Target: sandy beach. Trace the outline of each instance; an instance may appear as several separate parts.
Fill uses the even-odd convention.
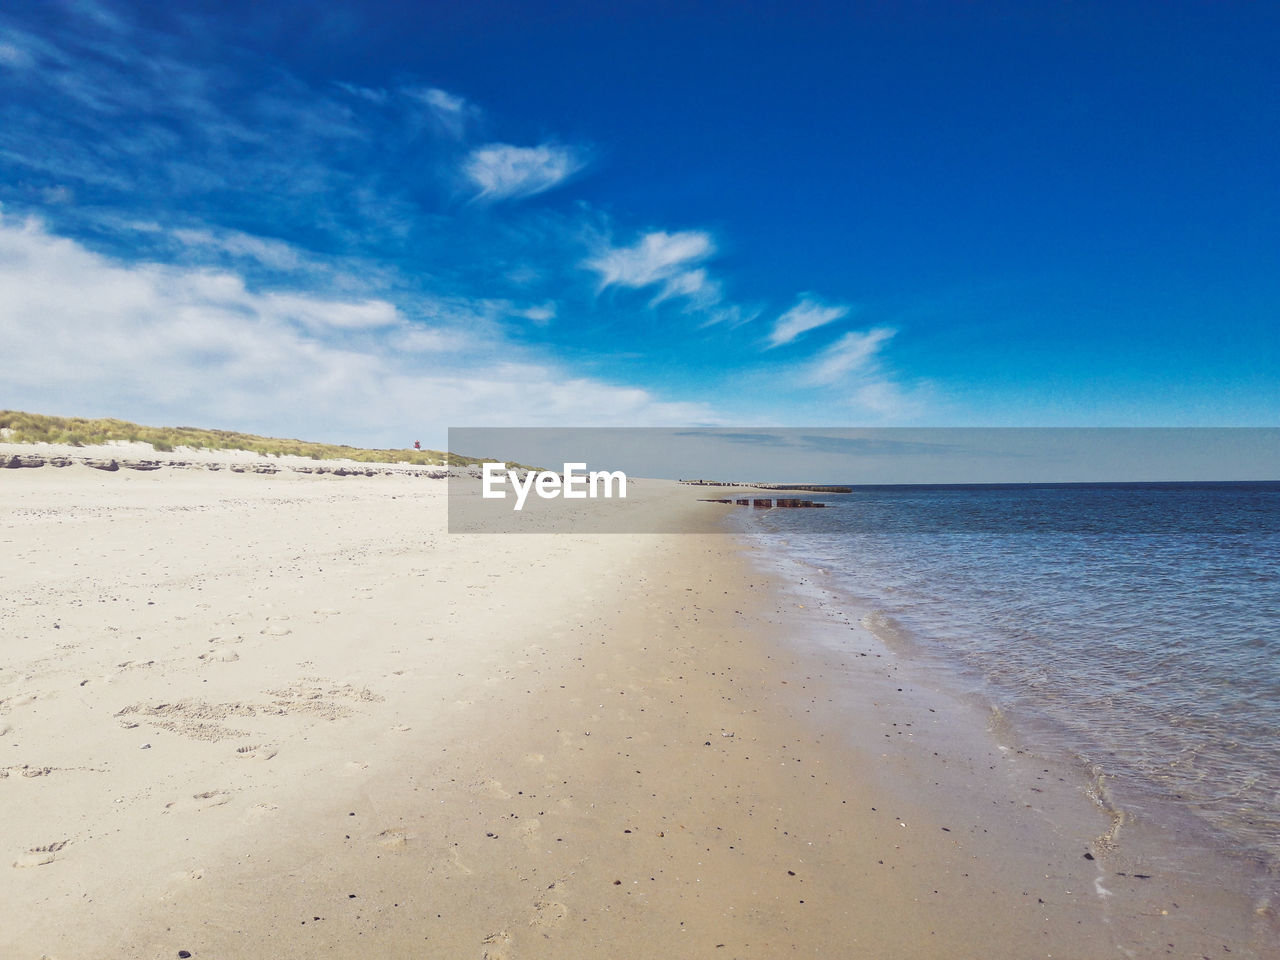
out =
[[[978,708],[922,681],[866,631],[826,608],[821,587],[799,592],[772,581],[747,546],[730,535],[448,535],[444,482],[406,472],[351,476],[176,468],[106,471],[76,464],[0,470],[0,916],[0,956],[16,958],[327,957],[573,958],[1266,956],[1274,919],[1215,890],[1212,876],[1179,876],[1105,843],[1116,825],[1068,773],[1027,761],[992,737]],[[670,482],[638,480],[634,495],[699,520],[719,507]]]

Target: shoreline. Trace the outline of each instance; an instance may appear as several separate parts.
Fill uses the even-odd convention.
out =
[[[436,955],[490,957],[858,955],[1097,956],[1176,943],[1179,955],[1226,955],[1195,928],[1195,909],[1169,908],[1165,881],[1135,881],[1099,896],[1096,862],[1082,860],[1079,836],[1095,828],[1089,810],[1067,823],[1020,779],[952,749],[968,728],[955,702],[920,686],[853,624],[835,624],[754,565],[751,547],[727,536],[449,536],[444,533],[444,485],[393,477],[375,479],[169,471],[114,475],[76,467],[0,473],[10,510],[0,537],[13,545],[3,574],[18,600],[4,608],[5,670],[0,675],[0,722],[10,775],[0,781],[11,820],[0,906],[26,921],[4,932],[11,956],[301,956]],[[706,511],[694,495],[642,480],[675,511]],[[1232,956],[1263,955],[1239,930]]]
[[[1035,793],[1031,800],[1043,827],[1019,841],[1041,849],[1041,856],[1053,855],[1044,842],[1046,831],[1070,835],[1096,867],[1095,892],[1107,902],[1106,923],[1124,920],[1137,932],[1144,916],[1159,916],[1165,925],[1195,933],[1210,956],[1213,949],[1264,957],[1280,935],[1276,912],[1276,875],[1260,852],[1231,850],[1209,825],[1173,808],[1151,809],[1152,798],[1139,785],[1110,774],[1098,762],[1054,749],[1051,719],[1003,712],[990,693],[918,639],[893,636],[893,629],[877,623],[874,603],[851,595],[827,579],[826,571],[786,551],[761,548],[760,569],[778,578],[778,588],[794,604],[809,607],[810,643],[826,649],[832,639],[848,655],[882,657],[890,662],[881,676],[865,673],[847,678],[844,722],[851,730],[876,723],[877,716],[856,704],[906,697],[915,725],[946,703],[952,728],[941,732],[947,763],[969,766],[969,777],[953,782],[951,797],[972,799],[986,788],[1006,789],[1009,804],[1016,793]],[[851,734],[854,746],[873,750],[875,741]],[[1114,911],[1121,884],[1131,902]],[[860,642],[846,640],[849,629],[865,635]],[[932,773],[916,771],[915,779],[930,779]],[[768,539],[747,533],[753,544]],[[916,690],[898,688],[895,683],[913,684]],[[1180,911],[1177,924],[1164,919]]]

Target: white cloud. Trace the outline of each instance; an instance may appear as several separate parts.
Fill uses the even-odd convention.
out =
[[[522,317],[540,326],[544,326],[557,317],[557,304],[553,301],[549,301],[543,304],[532,306],[514,311],[515,315]]]
[[[852,331],[843,335],[800,369],[798,380],[807,386],[823,388],[822,393],[830,403],[848,408],[859,418],[873,422],[898,422],[909,421],[920,415],[927,406],[931,388],[926,381],[903,384],[882,360],[883,349],[896,334],[894,329],[881,327],[862,331]]]
[[[441,89],[435,88],[426,89],[413,91],[413,94],[427,104],[443,114],[454,115],[460,115],[464,113],[466,108],[466,101],[463,97],[451,94]]]
[[[272,293],[262,297],[261,309],[272,316],[299,323],[313,330],[329,329],[354,331],[379,329],[399,325],[403,319],[396,307],[385,300],[370,299],[360,302],[342,302],[301,295]]]
[[[335,81],[336,86],[353,96],[378,105],[383,105],[388,101],[389,96],[386,90],[379,88],[372,88],[340,81]]]
[[[75,201],[75,192],[65,185],[57,185],[41,188],[40,195],[44,202],[50,206],[54,206],[70,204]]]
[[[405,87],[401,91],[405,96],[425,106],[431,118],[440,131],[455,139],[462,139],[466,131],[468,121],[478,116],[480,111],[463,97],[438,88]]]
[[[651,304],[655,305],[669,298],[687,298],[691,305],[710,306],[720,301],[722,297],[722,289],[719,282],[710,278],[706,270],[702,268],[678,273],[665,282],[656,296],[652,299]]]
[[[852,374],[869,372],[875,368],[878,353],[884,343],[893,337],[896,331],[888,328],[877,328],[866,331],[852,331],[845,334],[819,354],[808,373],[807,379],[811,384],[830,385],[843,380]]]
[[[255,292],[234,272],[115,261],[48,232],[39,221],[0,218],[0,340],[6,347],[5,404],[38,412],[116,416],[153,423],[182,422],[375,445],[400,445],[413,438],[441,437],[449,423],[484,425],[665,425],[715,421],[715,414],[703,404],[664,402],[646,390],[575,376],[495,336],[485,322],[439,324],[412,321],[392,304],[378,300],[350,302],[294,292]],[[439,311],[454,316],[463,312],[460,303],[448,302]],[[412,314],[431,316],[430,305],[417,305]]]
[[[851,399],[855,406],[878,416],[906,419],[916,415],[922,407],[923,392],[920,388],[909,392],[894,382],[887,380],[874,380],[861,384],[854,389]]]
[[[536,195],[556,187],[583,167],[583,161],[574,151],[566,147],[548,144],[532,147],[519,147],[508,144],[495,143],[473,149],[463,164],[463,174],[478,190],[475,199],[495,201]]]
[[[185,246],[210,248],[221,251],[235,257],[246,257],[276,270],[294,270],[302,266],[304,258],[295,247],[282,241],[252,235],[237,231],[213,231],[205,229],[178,228],[169,234]]]
[[[621,248],[610,248],[597,257],[587,261],[586,265],[601,274],[601,287],[616,285],[638,288],[662,281],[666,281],[679,274],[687,264],[705,259],[715,251],[710,235],[701,231],[684,231],[671,234],[661,231],[655,231],[644,235],[634,246]]]
[[[710,308],[720,304],[723,295],[720,283],[709,276],[704,267],[694,266],[714,254],[715,247],[710,235],[702,231],[685,231],[673,233],[654,231],[644,235],[631,247],[607,247],[583,264],[600,275],[600,289],[617,286],[637,289],[655,285],[659,287],[650,304],[655,305],[667,299],[684,298],[691,307]]]
[[[0,65],[16,69],[25,69],[34,65],[34,58],[24,49],[10,42],[0,41]]]
[[[843,318],[849,314],[851,308],[843,305],[829,306],[821,303],[808,296],[802,296],[798,303],[779,317],[768,339],[767,348],[772,348],[789,343],[804,333]]]
[[[398,352],[412,354],[427,354],[456,353],[465,351],[472,342],[465,333],[434,328],[406,327],[395,331],[388,341],[388,345]]]
[[[748,308],[738,305],[729,305],[715,308],[709,311],[708,317],[702,327],[708,327],[720,324],[724,324],[728,329],[735,329],[758,318],[761,312],[759,308]]]

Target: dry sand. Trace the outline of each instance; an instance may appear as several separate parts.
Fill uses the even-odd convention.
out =
[[[1109,821],[1068,777],[998,749],[969,705],[911,680],[892,654],[814,597],[779,589],[731,536],[451,535],[445,532],[445,483],[413,476],[346,477],[44,467],[0,471],[0,956],[7,958],[337,957],[572,958],[1265,956],[1266,933],[1239,904],[1214,902],[1209,881],[1143,876],[1084,855]],[[642,480],[634,495],[665,500],[672,511],[724,510],[675,485]]]

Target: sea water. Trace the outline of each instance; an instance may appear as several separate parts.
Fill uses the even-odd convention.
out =
[[[934,667],[1008,719],[1034,748],[1087,766],[1117,785],[1121,803],[1140,804],[1144,817],[1189,823],[1200,840],[1275,877],[1280,866],[1280,483],[855,487],[850,494],[821,496],[827,509],[742,510],[736,520],[765,546],[813,570],[879,636]]]

